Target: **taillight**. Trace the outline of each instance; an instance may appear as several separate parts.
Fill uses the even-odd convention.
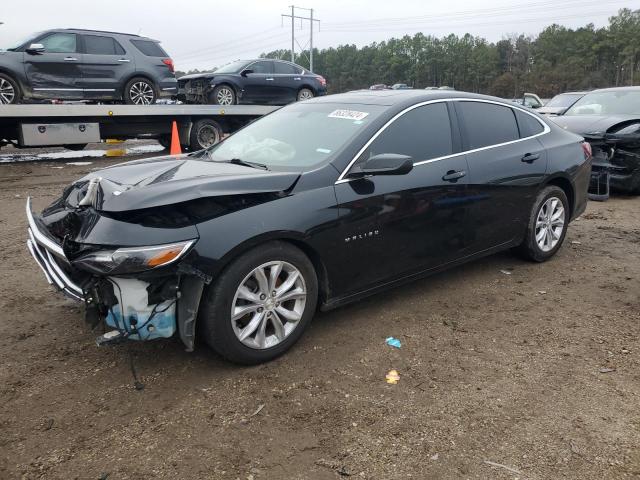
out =
[[[592,149],[591,144],[585,141],[581,143],[582,148],[586,159],[588,159],[592,157]]]
[[[174,73],[174,64],[172,59],[171,58],[167,58],[162,60],[163,63],[168,66],[170,72]]]
[[[323,87],[326,87],[326,79],[323,77],[319,75],[318,74],[317,78],[320,83]]]

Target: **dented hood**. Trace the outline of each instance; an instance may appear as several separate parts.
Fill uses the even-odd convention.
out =
[[[640,119],[640,115],[573,115],[569,116],[548,117],[562,128],[577,134],[585,134],[598,132],[603,133],[607,132],[610,128],[618,124],[634,120]]]
[[[287,191],[293,187],[300,176],[300,172],[275,172],[233,164],[209,161],[196,157],[185,155],[177,157],[166,156],[125,163],[93,172],[76,183],[87,183],[92,179],[99,184],[98,192],[94,206],[98,211],[119,212],[168,205],[206,197]]]

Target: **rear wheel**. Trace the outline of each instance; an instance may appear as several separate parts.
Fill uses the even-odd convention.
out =
[[[223,130],[217,122],[211,119],[202,119],[194,123],[191,130],[189,146],[190,150],[195,151],[211,147],[221,141],[223,136]]]
[[[209,96],[209,103],[211,104],[227,106],[236,104],[236,98],[235,91],[228,85],[225,84],[216,86]]]
[[[200,314],[200,320],[205,341],[222,356],[231,361],[243,364],[255,364],[268,361],[280,355],[290,348],[300,337],[315,313],[318,293],[317,278],[312,264],[305,254],[297,248],[284,242],[271,242],[246,253],[232,263],[206,292]]]
[[[12,78],[5,74],[0,73],[0,104],[14,104],[19,103],[21,96],[20,90],[17,83]]]
[[[310,99],[314,97],[314,94],[312,90],[308,88],[303,88],[298,91],[297,99],[298,101],[302,101]]]
[[[124,95],[125,104],[146,105],[154,104],[157,99],[157,94],[155,86],[150,80],[142,77],[135,77],[125,84]]]
[[[546,261],[554,255],[560,248],[565,238],[570,216],[569,204],[565,192],[557,186],[546,186],[538,195],[531,211],[524,240],[518,248],[519,252],[527,259],[538,262]]]

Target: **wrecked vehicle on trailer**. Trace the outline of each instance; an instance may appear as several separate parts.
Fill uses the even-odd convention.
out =
[[[587,94],[570,107],[563,116],[553,117],[553,121],[565,129],[581,135],[591,144],[593,157],[592,176],[590,192],[604,197],[608,196],[608,184],[614,191],[633,194],[640,194],[640,87],[619,87],[597,90]]]
[[[195,333],[225,358],[243,364],[266,362],[289,349],[301,336],[319,306],[328,309],[474,259],[514,247],[531,260],[541,262],[551,258],[561,248],[569,223],[584,211],[591,164],[588,146],[581,137],[563,130],[525,108],[496,98],[454,91],[390,90],[355,92],[294,103],[265,116],[208,149],[186,155],[139,160],[95,171],[66,188],[61,197],[39,214],[33,214],[30,198],[27,203],[28,247],[49,281],[73,299],[84,301],[90,324],[104,323],[110,331],[98,337],[99,344],[126,340],[148,340],[179,335],[189,351],[193,349]]]

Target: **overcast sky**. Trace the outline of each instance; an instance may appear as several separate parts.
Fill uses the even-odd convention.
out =
[[[5,47],[37,31],[66,27],[109,30],[140,34],[161,40],[164,47],[174,59],[178,70],[211,68],[239,58],[253,58],[263,52],[291,47],[291,19],[281,19],[281,13],[289,14],[292,0],[238,0],[234,1],[204,0],[175,1],[159,0],[155,2],[123,0],[96,1],[78,0],[30,0],[23,3],[12,3],[13,9],[3,8],[0,17],[0,46]],[[599,27],[607,24],[608,17],[616,14],[619,8],[640,9],[640,0],[510,0],[449,0],[445,1],[395,0],[295,0],[300,7],[314,8],[314,17],[322,20],[314,31],[314,45],[319,48],[349,44],[362,45],[418,32],[440,36],[469,33],[495,41],[515,32],[534,36],[552,22],[575,28],[592,22]],[[309,45],[309,21],[296,21],[297,52]],[[296,10],[296,15],[309,16],[308,10]]]

